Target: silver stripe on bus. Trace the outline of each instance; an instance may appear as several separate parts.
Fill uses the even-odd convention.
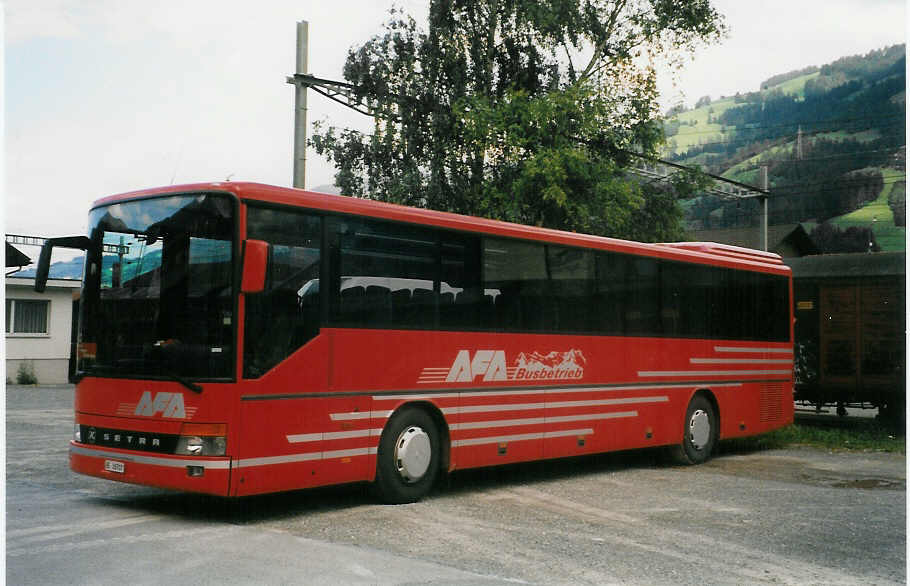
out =
[[[689,362],[692,364],[793,364],[793,359],[754,359],[748,358],[744,359],[736,358],[732,359],[714,358],[690,358]]]
[[[288,443],[302,443],[318,441],[327,441],[362,437],[377,436],[381,435],[382,429],[365,429],[359,430],[336,432],[321,432],[306,434],[286,435]]]
[[[714,352],[733,352],[756,353],[777,353],[792,354],[793,352],[792,348],[776,348],[754,347],[730,347],[714,346]]]
[[[559,431],[534,433],[503,436],[472,438],[457,440],[451,442],[452,448],[459,447],[497,443],[505,443],[513,441],[520,441],[546,439],[564,437],[584,435],[593,435],[593,429],[589,429],[563,430]]]
[[[236,468],[281,464],[318,460],[322,460],[362,456],[376,453],[376,448],[365,448],[367,447],[344,450],[314,452],[277,456],[253,458],[248,458],[237,461]]]
[[[691,383],[674,383],[672,384],[657,384],[651,385],[643,384],[620,386],[562,387],[552,387],[510,390],[506,388],[486,391],[472,389],[465,392],[454,391],[450,392],[388,395],[376,395],[372,396],[373,401],[405,400],[422,400],[479,397],[490,397],[559,394],[610,392],[637,391],[645,392],[658,390],[681,389],[692,389],[699,385]],[[722,382],[715,384],[711,383],[713,388],[728,387],[741,387],[743,383],[735,382]]]
[[[666,402],[670,399],[666,396],[656,396],[652,397],[640,397],[596,400],[582,401],[570,401],[539,403],[509,404],[481,405],[460,406],[447,408],[443,408],[442,412],[447,415],[489,412],[514,411],[524,410],[598,406],[628,404],[634,404]]]
[[[792,375],[792,370],[732,370],[730,371],[639,371],[637,376],[644,377],[686,376],[726,376],[749,375]]]
[[[345,421],[365,419],[380,419],[387,418],[391,415],[392,411],[368,411],[366,412],[334,413],[330,415],[331,420],[336,421]]]
[[[628,411],[624,412],[616,412],[578,415],[554,417],[528,418],[523,419],[501,420],[481,421],[450,424],[450,430],[455,430],[483,429],[529,425],[572,422],[634,417],[638,416],[638,411]]]
[[[117,452],[112,452],[101,449],[71,445],[70,452],[79,455],[101,458],[107,458],[120,461],[177,468],[183,468],[187,466],[199,466],[208,469],[229,469],[231,464],[229,459],[215,460],[181,459],[160,457],[136,454],[125,454]]]

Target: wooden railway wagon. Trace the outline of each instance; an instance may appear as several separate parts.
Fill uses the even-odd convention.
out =
[[[820,255],[785,259],[793,273],[795,330],[795,399],[813,403],[817,408],[836,403],[839,414],[843,415],[847,406],[878,407],[881,415],[903,417],[906,389],[905,324],[905,252]]]

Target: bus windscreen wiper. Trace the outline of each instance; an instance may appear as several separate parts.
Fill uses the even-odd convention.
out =
[[[203,387],[191,381],[184,378],[179,375],[171,373],[165,373],[161,375],[168,379],[172,380],[181,384],[190,390],[200,395],[203,391]]]

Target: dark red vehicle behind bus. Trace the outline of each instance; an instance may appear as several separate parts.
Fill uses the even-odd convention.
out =
[[[720,245],[693,243],[651,245],[536,228],[331,195],[246,183],[214,183],[153,189],[101,199],[91,209],[88,236],[50,240],[38,275],[45,274],[53,245],[86,249],[86,266],[79,323],[75,425],[69,463],[76,472],[114,480],[189,491],[235,496],[371,480],[387,502],[411,502],[426,494],[437,476],[456,469],[665,445],[691,464],[706,460],[718,439],[759,434],[793,421],[793,358],[790,272],[777,255]]]

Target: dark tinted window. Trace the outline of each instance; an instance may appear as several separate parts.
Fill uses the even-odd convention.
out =
[[[247,217],[248,238],[262,240],[270,243],[266,288],[262,293],[246,296],[245,344],[244,351],[244,377],[258,377],[277,364],[316,335],[319,330],[320,311],[319,290],[321,219],[314,215],[290,210],[249,207]]]
[[[645,336],[662,335],[661,325],[660,264],[656,259],[640,257],[628,257],[626,261],[625,298],[624,332],[628,335]]]
[[[596,252],[595,257],[596,278],[594,285],[594,294],[591,312],[593,331],[608,335],[622,335],[624,331],[624,325],[628,295],[626,283],[626,275],[628,263],[626,256],[612,253]]]
[[[661,265],[661,327],[663,335],[693,337],[700,337],[708,334],[710,320],[718,314],[717,301],[721,275],[723,270],[706,266],[664,261]]]
[[[652,336],[786,341],[789,337],[788,279],[784,277],[701,265],[599,252],[596,256],[596,282],[589,315],[599,333],[609,335]]]
[[[329,228],[331,253],[330,302],[331,319],[334,323],[356,327],[405,327],[428,328],[436,327],[436,306],[441,293],[449,303],[449,296],[454,300],[454,292],[447,288],[442,292],[439,282],[439,267],[435,232],[426,228],[359,218],[331,218]]]
[[[750,340],[788,340],[787,278],[709,266],[518,240],[479,236],[363,218],[334,218],[329,221],[330,257],[329,304],[332,323],[350,327],[423,328],[570,333],[656,337],[705,337]]]
[[[545,246],[541,244],[515,240],[484,238],[483,277],[484,286],[497,292],[495,300],[495,327],[506,330],[525,331],[544,331],[556,329],[553,300],[549,290]]]
[[[547,249],[547,256],[550,279],[550,288],[553,298],[556,330],[568,332],[597,332],[596,314],[597,310],[595,298],[595,254],[588,250],[549,245]]]
[[[481,282],[481,261],[480,236],[443,233],[440,236],[441,290],[439,313],[440,326],[445,329],[462,329],[473,330],[489,328],[494,316],[495,292],[483,288]]]

